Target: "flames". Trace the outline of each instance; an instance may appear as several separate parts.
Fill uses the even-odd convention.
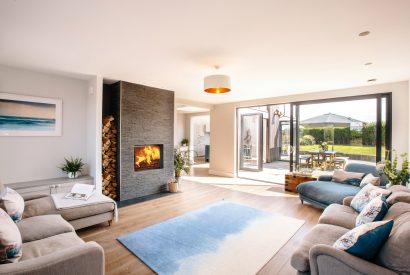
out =
[[[147,166],[151,166],[156,161],[160,160],[160,150],[159,146],[143,146],[145,147],[138,148],[135,152],[135,163],[136,167],[141,167],[142,165]]]

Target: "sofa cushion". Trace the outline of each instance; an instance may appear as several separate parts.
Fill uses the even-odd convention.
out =
[[[387,199],[387,203],[390,205],[392,205],[399,202],[410,203],[410,192],[402,191],[395,191],[397,192],[393,192]]]
[[[338,249],[343,250],[358,257],[368,260],[373,259],[378,253],[381,248],[388,238],[393,226],[394,220],[388,221],[382,221],[374,222],[363,224],[351,230],[345,234],[336,241],[333,246]]]
[[[17,227],[19,228],[23,242],[29,242],[53,236],[59,234],[71,232],[75,231],[72,225],[65,220],[59,215],[43,215],[41,216],[36,216],[23,219],[17,223]]]
[[[350,184],[355,186],[359,186],[363,177],[365,174],[364,173],[350,172],[345,171],[341,170],[335,170],[332,177],[332,181],[334,182]]]
[[[347,229],[351,229],[355,227],[356,218],[358,214],[354,209],[349,206],[337,204],[331,204],[324,210],[319,219],[319,223],[324,224],[329,224],[343,227]]]
[[[373,199],[367,204],[356,218],[356,226],[359,226],[363,224],[382,220],[386,214],[388,210],[388,205],[384,196],[380,195]]]
[[[325,224],[318,224],[304,237],[299,246],[294,252],[291,257],[291,265],[296,269],[301,272],[306,272],[310,270],[309,257],[309,252],[312,246],[319,244],[333,245],[334,242],[343,235],[350,230],[345,228],[333,225]]]
[[[342,204],[345,197],[349,196],[353,196],[360,191],[359,187],[348,184],[337,183],[330,181],[310,181],[298,185],[297,190],[300,194],[300,195],[311,199],[325,205],[329,205],[335,203]]]
[[[372,165],[360,163],[356,163],[352,162],[352,163],[347,164],[345,168],[345,171],[354,172],[358,172],[367,174],[371,173],[372,175],[377,177],[379,176],[379,172],[376,167],[375,165]],[[385,186],[388,182],[388,180],[385,175],[382,175],[380,178],[380,184],[381,186]]]
[[[20,233],[16,225],[9,215],[4,210],[0,208],[0,264],[18,262],[22,254],[22,241]]]
[[[93,205],[89,205],[68,209],[56,209],[54,202],[51,196],[41,198],[32,200],[26,202],[26,206],[23,215],[24,218],[35,216],[53,214],[60,214],[65,220],[69,221],[92,216],[99,214],[110,212],[114,211],[114,204],[110,202]]]
[[[39,257],[50,254],[57,251],[60,251],[67,248],[85,243],[77,236],[75,232],[66,233],[60,234],[43,239],[25,243],[23,245],[23,254],[21,258],[21,261],[29,260],[30,259]]]
[[[14,190],[10,188],[6,188],[6,193],[1,197],[0,198],[0,207],[8,213],[14,222],[21,220],[24,209],[24,201],[20,194],[19,194]]]
[[[370,184],[367,184],[355,195],[351,202],[350,206],[356,210],[357,212],[361,212],[366,205],[374,198],[380,195],[384,195],[388,196],[391,192],[392,191],[387,190],[374,186]]]
[[[361,180],[360,187],[362,188],[367,184],[371,184],[375,186],[380,186],[380,177],[377,177],[370,173],[369,173]]]
[[[394,221],[394,225],[391,233],[389,238],[382,248],[377,256],[377,262],[383,266],[396,272],[402,274],[410,274],[410,263],[409,259],[410,251],[410,212],[402,212],[402,214],[396,217]],[[401,203],[397,203],[390,208],[391,209]],[[406,205],[410,206],[409,204]]]

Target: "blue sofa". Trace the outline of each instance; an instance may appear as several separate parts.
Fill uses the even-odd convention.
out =
[[[360,187],[345,183],[339,183],[331,181],[333,176],[325,175],[327,176],[320,176],[317,181],[306,182],[298,185],[297,189],[301,202],[308,202],[315,206],[323,209],[333,203],[342,204],[345,197],[354,195],[360,191]],[[375,166],[359,163],[350,163],[345,167],[345,171],[352,172],[357,172],[366,174],[371,173],[375,176],[380,176]],[[381,186],[384,186],[389,182],[383,175],[381,178]]]

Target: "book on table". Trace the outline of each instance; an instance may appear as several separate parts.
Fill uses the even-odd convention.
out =
[[[95,185],[85,184],[77,183],[72,187],[71,191],[64,197],[70,199],[87,200],[94,194],[96,190]]]

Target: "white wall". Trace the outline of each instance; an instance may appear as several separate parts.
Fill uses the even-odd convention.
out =
[[[216,105],[211,109],[211,153],[210,174],[232,177],[236,177],[237,158],[236,141],[236,107],[242,107],[293,102],[299,101],[320,99],[342,97],[359,95],[381,93],[392,92],[393,117],[392,130],[392,146],[399,152],[409,152],[410,145],[409,132],[410,127],[409,123],[410,119],[409,108],[409,81],[399,82],[361,87],[327,91],[271,98],[226,104]]]
[[[186,125],[185,120],[186,122],[186,117],[184,113],[175,112],[174,127],[174,147],[179,147],[180,145],[181,140],[184,138],[189,138],[186,133]]]
[[[87,156],[87,106],[89,88],[87,80],[82,80],[66,77],[0,66],[0,92],[13,93],[25,95],[45,97],[62,99],[63,111],[62,136],[56,137],[0,137],[0,179],[5,183],[9,183],[65,176],[58,167],[63,162],[64,158],[70,156],[79,157],[86,161],[92,156]],[[91,166],[94,170],[96,164],[92,162]],[[93,147],[93,144],[88,145]]]

